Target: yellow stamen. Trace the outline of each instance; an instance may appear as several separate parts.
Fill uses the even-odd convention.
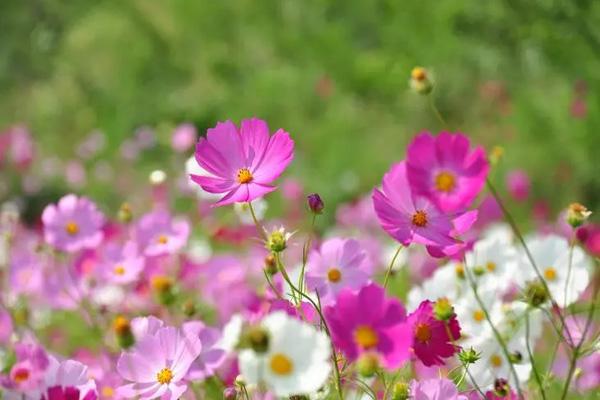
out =
[[[157,373],[156,378],[158,383],[163,384],[169,384],[171,381],[173,377],[173,372],[168,368],[163,368]]]
[[[424,68],[420,67],[416,67],[412,69],[411,74],[412,79],[413,79],[417,81],[422,81],[426,79],[427,75],[426,71]]]
[[[415,334],[416,339],[420,341],[421,343],[425,343],[429,341],[430,340],[432,335],[431,330],[428,324],[424,323],[418,323],[415,328],[414,334]]]
[[[73,221],[69,221],[65,226],[65,230],[67,233],[68,234],[72,236],[76,235],[79,231],[79,227],[77,223]]]
[[[424,227],[428,224],[427,215],[423,210],[418,210],[413,214],[412,219],[412,224],[418,227]]]
[[[335,283],[339,282],[341,279],[342,275],[340,270],[334,267],[328,270],[327,277],[330,282]]]
[[[556,280],[557,276],[557,272],[554,267],[549,267],[544,270],[544,276],[546,279],[547,280],[552,281]]]
[[[503,362],[502,358],[498,355],[497,354],[493,354],[490,358],[490,362],[493,367],[497,368],[501,367],[501,366]]]
[[[245,184],[249,183],[253,180],[253,176],[252,174],[248,168],[243,168],[237,171],[237,181],[241,184]]]
[[[278,375],[289,375],[293,370],[293,363],[291,359],[285,355],[281,353],[275,353],[270,360],[270,367],[273,372]]]
[[[487,262],[486,265],[486,269],[490,272],[491,272],[495,271],[497,266],[496,265],[494,262]]]
[[[435,186],[438,191],[448,193],[454,189],[456,185],[456,178],[452,173],[443,171],[437,174],[435,178]]]
[[[115,392],[113,388],[109,386],[105,386],[101,389],[101,393],[103,397],[113,397],[115,393]]]
[[[362,325],[355,330],[354,335],[354,339],[356,343],[360,346],[365,349],[373,348],[378,344],[379,340],[376,332],[368,326]]]
[[[151,278],[151,284],[152,288],[159,292],[164,292],[168,290],[172,287],[173,283],[172,279],[170,277],[162,275],[156,275]]]
[[[483,311],[478,309],[473,312],[473,319],[477,322],[481,322],[484,320],[485,316],[484,312]]]
[[[124,275],[125,271],[125,268],[121,265],[116,265],[114,269],[114,274],[117,275],[121,276]]]
[[[169,238],[165,235],[159,235],[158,239],[157,240],[158,243],[163,245],[168,243]]]

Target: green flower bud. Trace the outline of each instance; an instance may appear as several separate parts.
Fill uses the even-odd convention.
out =
[[[573,203],[568,206],[566,218],[568,223],[574,228],[576,228],[580,226],[588,219],[592,212],[587,209],[586,207],[579,203]]]
[[[409,399],[409,390],[410,388],[407,382],[397,382],[394,386],[392,392],[392,400],[405,400]]]
[[[481,357],[481,353],[476,352],[472,347],[467,350],[463,349],[459,352],[458,357],[461,362],[468,365],[469,364],[473,364],[478,361]]]
[[[357,364],[357,368],[360,375],[364,377],[372,377],[377,371],[379,367],[379,359],[377,354],[369,352],[362,354],[358,359]]]
[[[543,304],[548,301],[549,295],[545,287],[541,282],[536,280],[528,282],[524,290],[523,296],[525,301],[532,306],[537,307]]]
[[[434,315],[438,320],[443,321],[447,321],[451,319],[455,315],[453,307],[449,300],[446,298],[439,298],[434,304],[433,309]]]

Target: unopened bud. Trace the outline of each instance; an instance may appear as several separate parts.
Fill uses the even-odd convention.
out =
[[[461,362],[468,365],[469,364],[473,364],[479,360],[481,356],[481,354],[477,352],[476,352],[472,347],[467,350],[463,349],[459,352],[458,357]]]
[[[447,321],[451,319],[455,315],[453,306],[447,298],[440,298],[434,303],[433,310],[435,318],[441,321]]]
[[[406,400],[410,398],[409,391],[410,388],[407,382],[397,382],[396,384],[395,382],[392,392],[392,400]]]
[[[130,223],[133,218],[133,214],[130,205],[127,203],[123,203],[119,209],[118,214],[117,216],[119,221],[123,223]]]
[[[279,253],[285,250],[287,246],[287,241],[291,235],[285,232],[283,227],[273,231],[268,235],[267,239],[266,248],[271,251],[275,253]]]
[[[198,310],[194,301],[192,300],[188,300],[184,302],[182,306],[182,310],[185,316],[187,317],[191,317],[195,315],[198,311]]]
[[[173,303],[175,299],[174,286],[173,280],[170,277],[162,275],[156,275],[151,278],[151,286],[157,296],[159,302],[164,305],[169,305]]]
[[[115,333],[118,343],[121,348],[127,348],[131,347],[134,343],[134,338],[129,321],[126,317],[122,316],[117,316],[113,321],[113,330]]]
[[[509,361],[513,364],[518,364],[522,362],[523,358],[522,354],[518,351],[516,351],[514,352],[509,354]]]
[[[309,208],[314,214],[321,214],[323,211],[324,207],[324,203],[319,194],[315,193],[314,193],[307,196],[307,200]]]
[[[465,273],[464,264],[460,263],[457,263],[455,267],[455,271],[458,278],[463,279],[465,278]]]
[[[155,170],[151,172],[149,176],[149,180],[152,185],[160,185],[165,182],[167,177],[166,173],[162,170]]]
[[[372,377],[377,371],[379,367],[379,358],[377,354],[370,352],[366,352],[361,355],[358,359],[357,364],[358,373],[364,377]]]
[[[500,161],[504,155],[504,148],[500,146],[494,146],[490,152],[489,155],[489,160],[492,165],[497,165]]]
[[[246,332],[243,332],[241,341],[244,347],[249,347],[257,353],[264,353],[268,350],[270,338],[268,332],[262,327],[258,325],[254,325],[247,328]]]
[[[524,292],[524,298],[527,303],[535,307],[537,307],[545,303],[549,299],[549,295],[544,285],[540,281],[536,280],[527,283]]]
[[[587,209],[586,207],[579,203],[571,203],[567,210],[567,214],[566,218],[568,223],[574,228],[576,228],[580,226],[588,219],[592,212]]]
[[[507,380],[502,378],[499,378],[495,380],[494,385],[494,391],[497,396],[503,397],[507,396],[510,392],[510,387]]]
[[[486,269],[482,266],[475,266],[473,269],[475,276],[482,276],[484,273],[485,275]]]
[[[424,68],[420,67],[416,67],[411,70],[410,87],[417,93],[425,95],[430,93],[433,88],[433,83],[430,76],[428,71]]]
[[[238,398],[238,394],[237,390],[233,387],[228,387],[224,389],[223,394],[223,399],[226,400],[235,400]]]
[[[276,259],[274,255],[270,254],[265,258],[264,262],[265,266],[264,267],[266,272],[270,275],[275,275],[278,271],[278,269]]]

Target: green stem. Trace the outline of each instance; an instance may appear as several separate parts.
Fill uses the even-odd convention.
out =
[[[259,234],[265,242],[267,241],[267,237],[265,232],[262,226],[258,220],[255,213],[253,206],[251,202],[247,202],[253,221]]]
[[[383,286],[384,290],[387,286],[390,275],[396,260],[399,254],[403,248],[405,246],[401,245],[400,245],[396,251],[386,271]]]
[[[307,262],[308,256],[308,252],[310,248],[311,240],[314,229],[317,214],[313,212],[313,215],[311,223],[311,227],[309,232],[308,237],[303,247],[302,260],[302,265],[298,283],[298,287],[302,292],[304,289],[304,283],[305,269]]]
[[[443,117],[441,113],[435,104],[432,93],[427,96],[428,97],[430,106],[434,114],[438,120],[442,125],[444,129],[449,130],[449,126],[448,124]]]
[[[532,366],[532,370],[536,381],[540,389],[541,394],[543,400],[547,399],[546,398],[546,394],[544,388],[544,386],[535,363],[530,343],[530,333],[529,314],[530,310],[528,309],[525,314],[526,322],[526,346],[528,355]]]

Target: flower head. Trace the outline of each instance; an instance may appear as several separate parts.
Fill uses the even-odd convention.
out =
[[[191,179],[207,192],[225,194],[215,205],[219,206],[239,202],[249,202],[264,195],[276,189],[270,184],[278,178],[292,160],[294,144],[288,133],[280,129],[271,136],[266,121],[254,118],[242,120],[239,129],[230,121],[220,122],[213,128],[208,130],[205,138],[201,138],[196,149],[196,160],[201,167],[208,171],[209,175],[191,175]]]
[[[413,336],[413,347],[414,353],[421,362],[426,366],[439,365],[444,365],[444,359],[452,356],[459,351],[459,347],[453,343],[460,338],[460,327],[458,322],[455,317],[447,321],[441,321],[436,318],[433,311],[433,304],[427,300],[422,302],[418,308],[407,317]]]
[[[290,316],[281,310],[270,314],[261,321],[261,327],[268,332],[269,338],[268,348],[263,352],[258,353],[250,349],[242,350],[239,355],[240,372],[249,384],[264,383],[276,396],[287,397],[294,395],[309,394],[316,391],[324,385],[329,376],[331,368],[329,357],[331,352],[327,336],[310,325]]]
[[[159,210],[144,215],[138,222],[135,229],[136,240],[141,252],[147,256],[157,256],[175,253],[183,247],[187,242],[190,230],[189,224],[186,220],[173,219],[167,211]]]
[[[224,363],[226,354],[225,350],[219,347],[218,342],[221,336],[218,330],[206,326],[200,321],[185,322],[182,328],[187,334],[198,338],[201,344],[201,351],[198,357],[193,363],[188,372],[188,379],[193,380],[202,380],[215,374],[215,371]]]
[[[444,131],[436,137],[426,132],[415,137],[408,147],[407,154],[407,177],[411,188],[416,195],[424,196],[434,203],[444,212],[450,212],[461,211],[469,207],[484,185],[489,166],[482,148],[470,149],[470,143],[468,138],[461,134],[451,134]]]
[[[364,265],[367,261],[367,253],[360,245],[358,241],[351,239],[332,238],[324,242],[319,249],[312,252],[309,259],[306,276],[307,287],[311,290],[316,290],[320,296],[323,304],[327,305],[333,303],[337,294],[344,288],[358,289],[362,286],[369,280],[369,276]]]
[[[398,300],[391,298],[386,298],[383,288],[373,284],[364,287],[357,292],[347,289],[340,292],[334,305],[326,307],[324,313],[330,328],[334,344],[339,348],[350,361],[354,361],[362,354],[366,352],[375,353],[380,356],[382,365],[390,370],[398,367],[409,358],[412,341],[412,337],[409,327],[406,323],[406,313],[404,307]]]
[[[167,400],[177,400],[187,389],[187,384],[184,379],[192,363],[200,354],[202,346],[198,338],[187,334],[181,330],[171,327],[161,327],[153,334],[149,334],[137,342],[132,352],[122,353],[117,364],[117,371],[126,380],[132,382],[118,388],[117,392],[121,395],[127,397],[138,397],[142,399],[152,399],[160,397]]]
[[[103,238],[102,227],[104,223],[104,217],[93,202],[84,197],[78,197],[72,193],[61,198],[57,204],[51,204],[46,207],[42,215],[42,219],[44,226],[44,237],[46,242],[57,249],[71,253],[87,248],[93,248],[99,245]]]
[[[127,284],[136,281],[144,266],[144,258],[138,252],[137,246],[135,242],[131,241],[121,246],[115,243],[109,243],[103,253],[104,259],[101,268],[101,275],[109,282],[119,284]]]
[[[460,395],[456,386],[451,380],[443,378],[441,379],[429,379],[421,381],[412,380],[410,388],[410,398],[417,400],[467,400],[468,398],[464,395]]]

